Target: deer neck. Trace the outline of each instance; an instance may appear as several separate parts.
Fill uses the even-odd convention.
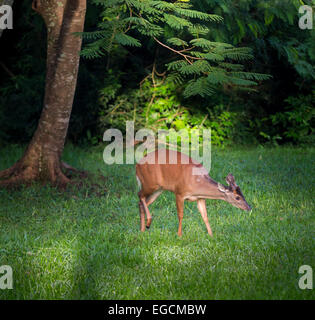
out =
[[[197,196],[203,197],[207,199],[216,199],[225,200],[225,196],[223,192],[221,192],[218,188],[218,183],[209,177],[206,177],[206,180],[204,180],[200,181],[200,185],[198,187],[198,191],[199,195]]]

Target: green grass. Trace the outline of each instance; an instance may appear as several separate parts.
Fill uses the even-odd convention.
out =
[[[222,183],[229,172],[233,173],[248,202],[253,208],[251,213],[239,210],[222,201],[207,200],[208,214],[214,237],[209,237],[195,203],[185,203],[182,239],[176,235],[178,225],[174,195],[166,192],[150,207],[154,219],[150,230],[140,234],[137,191],[134,169],[133,165],[122,165],[106,166],[102,160],[102,150],[97,149],[88,152],[68,145],[63,158],[73,165],[96,173],[99,169],[107,179],[104,183],[104,195],[100,197],[90,195],[88,187],[79,191],[75,194],[37,185],[14,192],[0,189],[0,266],[6,264],[13,268],[14,290],[0,290],[0,299],[315,299],[315,290],[302,290],[298,288],[299,266],[306,264],[315,269],[314,166],[315,149],[286,148],[264,149],[213,150],[211,176]],[[21,156],[22,148],[12,145],[1,151],[0,160],[0,169],[6,168]]]

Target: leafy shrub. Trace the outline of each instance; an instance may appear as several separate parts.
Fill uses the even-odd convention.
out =
[[[100,92],[100,97],[99,101],[101,105],[99,116],[99,127],[101,132],[110,127],[119,129],[125,133],[125,125],[126,121],[134,121],[136,130],[143,128],[152,129],[156,134],[158,130],[173,130],[178,131],[182,129],[187,129],[190,135],[195,129],[211,129],[211,139],[213,145],[224,146],[231,142],[234,129],[236,125],[238,116],[236,112],[227,111],[223,104],[210,107],[205,110],[200,110],[194,106],[188,105],[183,106],[181,99],[180,91],[175,84],[162,78],[154,80],[154,83],[147,78],[142,84],[139,89],[128,90],[121,92],[121,86],[116,78],[111,79],[108,83]]]
[[[305,143],[309,142],[314,139],[315,110],[314,108],[315,94],[315,89],[312,94],[304,96],[300,95],[296,97],[290,96],[285,101],[287,105],[284,112],[279,112],[274,115],[270,115],[273,125],[281,126],[283,131],[283,135],[286,139],[295,143]]]

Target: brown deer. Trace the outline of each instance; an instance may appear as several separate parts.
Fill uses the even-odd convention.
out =
[[[197,205],[210,236],[212,236],[212,231],[209,224],[207,215],[205,199],[220,199],[228,202],[234,206],[250,212],[251,208],[244,197],[232,174],[228,174],[226,178],[227,187],[215,181],[209,176],[207,171],[203,166],[186,155],[176,151],[166,150],[166,162],[163,164],[158,164],[158,155],[159,149],[148,154],[137,163],[136,168],[136,174],[137,180],[141,189],[138,194],[139,198],[140,222],[142,232],[145,232],[145,214],[147,218],[146,228],[150,227],[152,221],[152,217],[149,211],[148,206],[153,203],[164,190],[172,191],[175,195],[176,199],[177,212],[179,221],[178,236],[182,236],[182,226],[184,203],[185,200],[192,201],[197,201]],[[193,174],[194,167],[200,171],[198,175]],[[169,161],[170,157],[177,160],[175,164]]]

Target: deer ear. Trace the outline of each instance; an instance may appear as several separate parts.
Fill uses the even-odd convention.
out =
[[[229,173],[226,178],[226,181],[231,188],[234,189],[238,186],[237,185],[235,182],[235,179],[233,175],[230,173]]]
[[[225,193],[227,192],[227,190],[224,185],[223,185],[220,183],[218,183],[218,190]]]

